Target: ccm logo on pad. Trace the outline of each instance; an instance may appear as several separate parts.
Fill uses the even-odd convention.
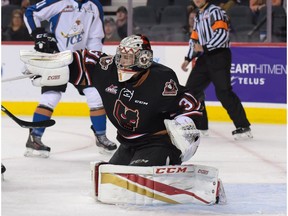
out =
[[[157,174],[172,173],[185,173],[187,171],[187,167],[165,167],[161,168],[157,168],[155,173]]]
[[[60,79],[60,75],[56,75],[52,76],[48,76],[47,80],[55,80]]]

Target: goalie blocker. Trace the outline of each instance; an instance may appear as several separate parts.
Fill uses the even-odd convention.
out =
[[[221,204],[226,204],[226,198],[223,186],[221,181],[218,177],[218,169],[209,166],[197,165],[163,166],[144,167],[115,165],[91,162],[91,173],[93,188],[93,194],[98,201],[109,204],[129,204],[146,205],[169,204],[189,204],[189,203],[206,205]]]
[[[69,70],[68,66],[73,60],[72,52],[69,50],[61,52],[54,54],[47,53],[43,53],[32,50],[20,50],[20,59],[24,62],[27,69],[32,78],[32,84],[37,87],[46,86],[55,86],[62,85],[68,83],[69,79]]]

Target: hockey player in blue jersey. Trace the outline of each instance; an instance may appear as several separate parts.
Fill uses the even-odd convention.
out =
[[[66,50],[74,51],[85,48],[100,51],[102,50],[104,34],[103,21],[103,10],[102,6],[98,0],[44,0],[34,5],[28,7],[24,15],[24,20],[29,32],[32,36],[35,42],[35,50],[40,52],[53,53]],[[92,123],[91,128],[96,136],[96,145],[108,151],[116,150],[117,145],[109,140],[106,136],[106,115],[101,98],[95,87],[87,87],[83,88],[75,86],[81,95],[85,95],[90,109],[90,118]],[[34,112],[33,121],[40,121],[50,119],[56,106],[60,101],[62,93],[66,91],[67,84],[65,85],[50,87],[46,86],[42,87],[42,92],[39,104]],[[41,139],[44,132],[45,128],[40,128],[31,130],[26,145],[26,149],[25,156],[32,156],[49,157],[50,148],[42,143]],[[47,32],[41,25],[41,21],[49,21],[51,31]]]

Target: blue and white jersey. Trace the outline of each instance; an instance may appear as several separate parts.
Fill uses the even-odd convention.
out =
[[[55,34],[55,36],[58,42],[58,47],[60,51],[69,50],[73,51],[88,48],[86,49],[102,51],[103,41],[105,35],[104,32],[104,26],[103,17],[104,15],[102,6],[98,0],[83,0],[82,3],[72,0],[44,0],[34,5],[28,7],[24,15],[24,20],[30,35],[34,29],[41,27],[41,21],[47,20],[50,24],[50,31]]]

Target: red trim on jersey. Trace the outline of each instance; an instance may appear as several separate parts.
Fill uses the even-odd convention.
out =
[[[76,81],[73,83],[76,85],[78,85],[81,80],[83,73],[83,71],[81,65],[81,58],[78,52],[74,52],[74,55],[76,59],[76,61],[78,68],[78,75]]]

